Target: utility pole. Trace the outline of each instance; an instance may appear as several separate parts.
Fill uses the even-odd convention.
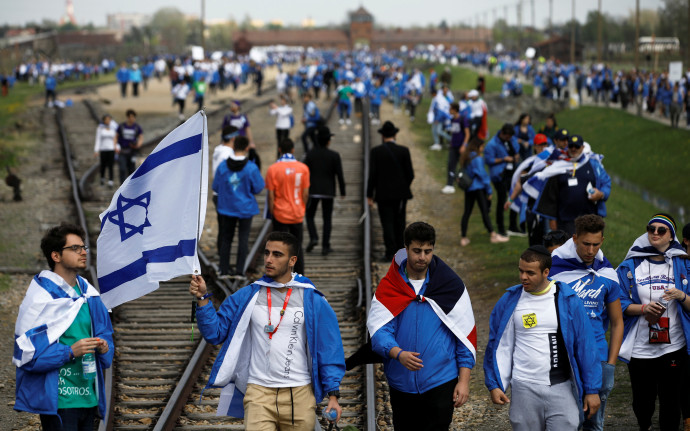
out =
[[[575,13],[575,0],[572,0],[572,13],[571,32],[571,36],[570,59],[570,63],[573,64],[575,63],[575,26],[576,22]]]
[[[549,28],[549,41],[553,36],[552,18],[553,10],[553,0],[549,0],[549,20],[548,24]],[[548,49],[547,58],[550,59],[552,55],[551,44],[550,42],[548,45]]]
[[[522,48],[522,0],[519,0],[517,4],[517,19],[518,39],[518,50],[519,52]]]
[[[205,34],[205,23],[204,25],[205,17],[205,0],[201,0],[201,15],[200,19],[201,35],[201,45],[204,51],[204,55],[206,55]]]
[[[639,40],[640,34],[639,36],[640,21],[639,0],[636,0],[636,9],[635,24],[636,28],[635,31],[635,47],[634,62],[636,71],[639,71]],[[690,8],[690,2],[689,5]]]
[[[536,30],[535,15],[535,11],[534,0],[531,0],[531,25],[534,31],[535,28]]]
[[[597,28],[597,62],[600,63],[602,62],[602,0],[598,0],[598,5]]]

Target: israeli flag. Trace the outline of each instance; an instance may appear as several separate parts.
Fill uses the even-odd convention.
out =
[[[197,244],[202,234],[206,210],[208,182],[208,149],[207,120],[204,112],[200,111],[164,138],[142,164],[122,185],[114,195],[109,207],[100,215],[101,232],[98,238],[97,270],[102,302],[110,309],[128,301],[138,298],[157,289],[160,281],[166,281],[178,276],[201,272],[197,252]]]

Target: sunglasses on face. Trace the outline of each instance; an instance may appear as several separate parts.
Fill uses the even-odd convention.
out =
[[[655,226],[651,225],[647,226],[647,232],[650,234],[657,234],[661,236],[665,235],[669,230],[667,227],[659,226],[661,227]]]
[[[582,147],[582,145],[573,144],[569,144],[568,147],[569,148],[574,149],[578,149]]]

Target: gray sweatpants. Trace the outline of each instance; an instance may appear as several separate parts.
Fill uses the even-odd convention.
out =
[[[579,413],[580,409],[573,393],[570,381],[550,386],[523,382],[516,380],[511,381],[511,399],[509,416],[513,431],[577,431],[580,419]]]

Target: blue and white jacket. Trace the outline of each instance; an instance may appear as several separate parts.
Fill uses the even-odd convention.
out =
[[[57,415],[58,405],[58,381],[60,368],[70,361],[70,346],[59,343],[59,338],[71,325],[83,304],[88,303],[92,327],[92,335],[107,341],[109,348],[106,354],[95,353],[97,370],[96,386],[98,397],[98,416],[103,417],[106,411],[106,401],[103,370],[111,366],[114,353],[113,331],[108,311],[94,287],[81,277],[77,275],[77,282],[83,294],[79,297],[74,289],[57,274],[51,271],[45,270],[34,277],[21,304],[15,328],[15,342],[12,362],[16,365],[16,398],[14,410],[38,414]]]
[[[577,389],[577,397],[581,405],[585,394],[599,394],[602,379],[600,363],[592,330],[588,317],[580,299],[568,285],[562,282],[556,282],[556,308],[558,321],[571,366],[571,377]],[[504,393],[510,385],[512,376],[515,335],[513,320],[513,314],[523,290],[521,284],[508,288],[506,293],[499,299],[490,316],[490,329],[489,340],[485,353],[484,362],[485,384],[489,391],[499,387]],[[584,413],[580,410],[581,420]]]
[[[240,418],[244,417],[243,398],[246,392],[253,337],[248,336],[250,319],[261,287],[271,287],[275,288],[288,287],[304,289],[304,305],[306,324],[308,366],[312,377],[313,392],[317,403],[321,402],[327,392],[339,390],[340,383],[345,373],[345,362],[343,346],[336,315],[321,292],[317,290],[309,279],[294,272],[292,280],[285,284],[278,283],[265,276],[253,283],[239,290],[225,300],[217,312],[210,303],[197,309],[196,315],[200,332],[209,344],[223,344],[212,369],[207,387],[222,388],[218,409],[218,415],[226,415]]]
[[[637,334],[638,320],[644,316],[627,316],[624,311],[632,304],[642,304],[637,289],[635,274],[635,269],[646,259],[657,252],[647,253],[650,247],[647,234],[645,233],[637,239],[623,261],[616,270],[621,290],[621,306],[624,313],[624,336],[618,358],[627,363],[632,356],[632,352]],[[674,241],[664,255],[666,262],[672,261],[676,289],[682,290],[686,294],[690,294],[689,282],[690,276],[690,260],[680,257],[686,253],[678,241]],[[690,355],[690,313],[680,305],[676,307],[686,341],[686,350]]]

